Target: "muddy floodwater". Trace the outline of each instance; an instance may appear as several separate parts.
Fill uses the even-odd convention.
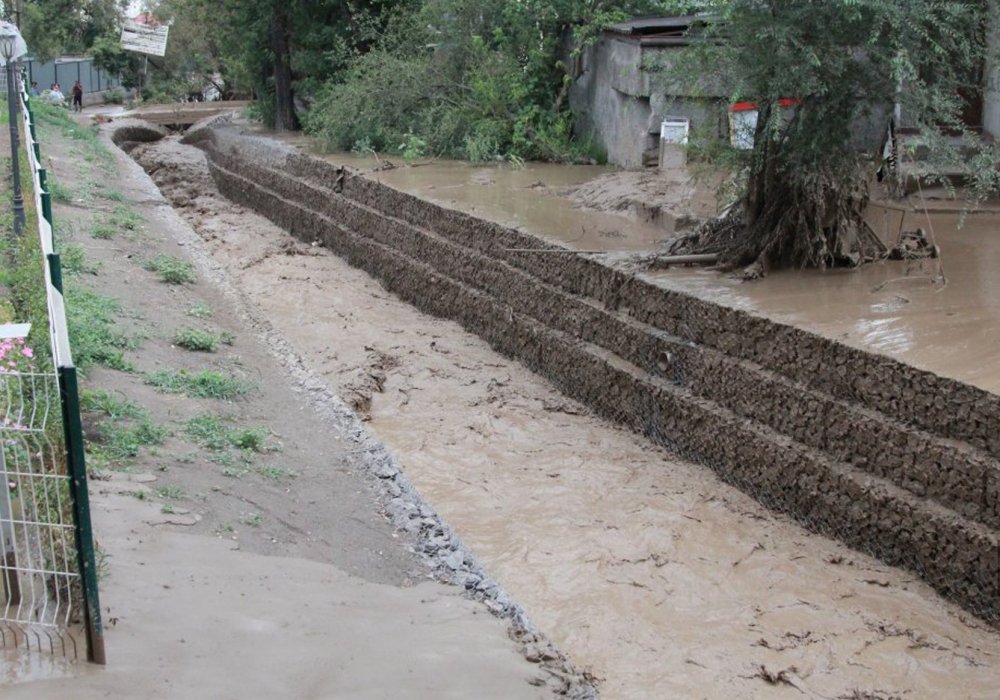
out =
[[[962,216],[962,205],[934,200],[927,202],[934,214],[911,211],[919,202],[911,201],[901,213],[899,205],[873,202],[867,216],[874,230],[888,243],[895,242],[899,231],[921,227],[930,232],[941,251],[941,259],[907,263],[889,261],[854,270],[772,272],[764,282],[746,283],[709,270],[680,267],[643,276],[657,284],[808,329],[859,348],[889,355],[915,366],[995,392],[1000,391],[1000,363],[995,352],[1000,343],[1000,218],[994,202],[987,212]],[[478,166],[451,160],[373,172],[383,161],[343,153],[320,156],[359,170],[395,188],[522,230],[577,250],[629,254],[656,251],[673,232],[677,217],[703,217],[716,210],[707,180],[675,172],[662,175],[659,187],[647,188],[645,195],[658,201],[663,212],[653,222],[630,206],[609,214],[618,188],[634,186],[634,174],[622,173],[617,187],[612,176],[602,188],[587,187],[588,182],[612,172],[607,167],[531,164],[521,170],[505,166]],[[306,149],[311,144],[301,136],[286,139]]]
[[[383,183],[431,201],[537,235],[556,243],[571,245],[581,250],[638,252],[654,248],[674,231],[675,217],[662,209],[636,211],[637,202],[631,206],[626,197],[629,182],[617,185],[611,181],[597,193],[582,192],[581,201],[591,200],[595,207],[583,208],[568,195],[596,178],[616,174],[612,168],[600,166],[529,163],[516,167],[506,164],[473,164],[460,161],[436,160],[406,164],[401,161],[384,170],[387,160],[348,154],[325,154],[314,152],[310,138],[292,134],[278,138],[338,165],[345,165]],[[696,199],[694,208],[698,213],[714,206],[714,200],[686,174],[679,173],[653,186],[651,196],[663,198],[664,203],[686,199]],[[614,213],[619,207],[629,218]]]
[[[411,480],[543,630],[578,664],[597,677],[603,697],[612,700],[663,698],[996,698],[1000,680],[1000,640],[995,631],[941,598],[913,576],[801,528],[720,481],[707,467],[680,459],[599,418],[557,392],[551,384],[497,353],[455,324],[421,314],[386,291],[369,276],[320,249],[297,243],[290,248],[284,231],[217,196],[197,152],[172,140],[148,147],[142,162],[173,165],[158,181],[169,199],[174,195],[211,255],[314,369],[370,418],[371,427],[399,458]],[[738,304],[741,289],[685,270],[676,279],[701,293],[731,295]],[[437,190],[452,181],[423,168],[380,173],[381,179],[417,177]],[[478,186],[491,189],[510,174],[498,168],[480,168],[493,183]],[[507,187],[495,203],[519,212]],[[523,187],[526,196],[557,199]],[[566,204],[576,217],[593,216]],[[609,214],[623,231],[629,222]],[[193,182],[201,194],[189,199]],[[466,181],[475,169],[463,165]]]
[[[688,269],[659,272],[647,277],[666,287],[678,289],[820,333],[856,347],[890,355],[913,365],[996,392],[1000,392],[1000,231],[1000,214],[969,214],[962,224],[960,211],[926,214],[906,213],[903,225],[907,231],[921,227],[932,232],[941,250],[941,258],[908,263],[888,261],[867,266],[859,270],[788,271],[771,274],[763,283],[742,283],[710,271]],[[893,241],[905,214],[873,204],[868,215],[876,231]]]

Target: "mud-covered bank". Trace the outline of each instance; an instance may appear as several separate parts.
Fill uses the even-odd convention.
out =
[[[795,697],[812,690],[829,697],[933,695],[961,685],[969,697],[992,697],[997,638],[906,574],[808,533],[717,480],[712,474],[590,414],[584,406],[560,396],[550,383],[503,357],[453,323],[424,315],[318,244],[293,242],[281,229],[220,195],[209,177],[205,153],[171,139],[139,149],[136,156],[170,200],[195,228],[215,263],[231,274],[237,291],[274,330],[331,389],[371,415],[371,425],[405,467],[407,475],[540,626],[581,666],[598,677],[604,697]],[[791,685],[767,685],[762,670],[785,671]]]
[[[213,176],[223,194],[258,211],[303,240],[317,241],[380,278],[390,289],[429,313],[455,319],[602,414],[708,465],[762,501],[885,560],[912,568],[945,594],[991,620],[1000,615],[1000,540],[997,535],[1000,396],[746,313],[653,286],[592,256],[548,254],[555,248],[531,236],[429,203],[280,145],[244,135],[223,123],[199,131],[191,138],[207,151]]]

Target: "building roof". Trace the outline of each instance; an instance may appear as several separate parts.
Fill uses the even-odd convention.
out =
[[[689,30],[695,27],[703,26],[711,21],[712,16],[706,13],[693,15],[662,17],[646,17],[634,19],[608,26],[604,32],[638,41],[644,45],[657,46],[684,45],[688,43],[687,35]]]

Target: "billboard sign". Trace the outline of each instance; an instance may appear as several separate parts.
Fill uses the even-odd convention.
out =
[[[121,36],[121,43],[123,49],[160,57],[164,56],[166,49],[169,27],[165,25],[154,25],[146,23],[141,23],[134,20],[125,20]]]

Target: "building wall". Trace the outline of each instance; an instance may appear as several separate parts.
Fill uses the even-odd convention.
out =
[[[993,26],[989,39],[989,58],[987,62],[984,102],[983,124],[984,130],[996,138],[1000,139],[1000,2],[994,1]]]
[[[574,81],[569,91],[569,104],[575,115],[575,129],[579,137],[590,138],[607,152],[608,162],[627,168],[642,167],[644,152],[657,152],[661,120],[667,116],[689,117],[694,131],[725,137],[726,131],[726,115],[713,98],[694,96],[693,90],[681,91],[688,93],[667,95],[664,87],[658,86],[655,71],[649,69],[652,63],[666,59],[675,48],[643,47],[636,41],[606,35],[593,46],[585,50],[576,64]]]

